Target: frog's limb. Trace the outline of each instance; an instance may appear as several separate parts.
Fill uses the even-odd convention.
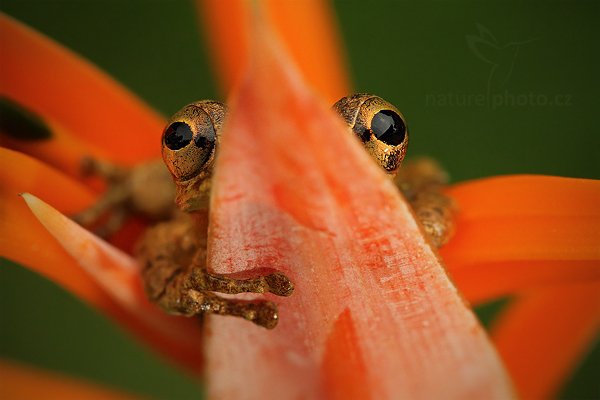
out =
[[[413,160],[405,161],[395,177],[395,182],[411,204],[417,217],[434,244],[439,247],[445,244],[452,235],[454,227],[452,217],[454,205],[452,199],[443,193],[443,189],[448,181],[447,173],[433,160],[426,158],[420,158]]]
[[[111,211],[109,216],[103,224],[94,229],[95,234],[100,237],[108,237],[119,230],[121,228],[129,213],[125,208],[121,207],[114,207]]]
[[[128,194],[122,190],[111,188],[109,188],[93,205],[78,214],[72,216],[72,219],[81,225],[87,227],[93,226],[97,222],[107,213],[112,211],[121,210],[124,206]],[[113,233],[105,229],[104,234],[107,235]],[[103,230],[101,226],[98,230]]]
[[[188,214],[180,213],[172,220],[157,225],[147,230],[137,249],[138,258],[142,266],[142,275],[148,296],[169,313],[190,316],[206,312],[224,315],[232,315],[242,317],[267,328],[273,328],[277,321],[277,308],[272,302],[252,302],[223,298],[212,292],[218,292],[231,294],[248,292],[257,293],[269,292],[284,296],[291,294],[294,285],[281,273],[273,273],[253,279],[238,279],[228,276],[208,273],[206,266],[206,216],[203,221],[194,220]]]
[[[265,293],[269,292],[279,296],[289,296],[292,294],[294,287],[290,280],[283,274],[276,272],[250,279],[237,279],[230,276],[224,275],[211,274],[202,267],[205,264],[198,261],[194,263],[196,265],[190,278],[192,286],[197,290],[212,291],[229,294],[250,293]]]
[[[101,236],[109,236],[120,228],[128,215],[140,214],[152,220],[161,220],[169,217],[175,208],[173,201],[175,191],[170,174],[160,159],[139,164],[129,169],[117,166],[108,162],[89,158],[85,158],[82,162],[82,173],[87,176],[99,176],[107,182],[107,190],[92,206],[72,218],[82,225],[88,227],[95,226],[95,232]],[[109,215],[107,221],[97,225],[105,215]]]
[[[127,174],[127,169],[108,162],[90,157],[84,157],[81,161],[81,171],[84,176],[99,176],[105,179],[109,182],[123,180]]]

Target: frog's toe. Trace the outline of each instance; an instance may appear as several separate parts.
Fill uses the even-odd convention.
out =
[[[248,320],[254,323],[267,329],[271,329],[275,328],[278,322],[278,310],[276,304],[269,302],[260,302],[258,303],[252,303],[248,305],[247,309],[244,313],[243,317]]]
[[[283,274],[278,272],[265,276],[265,280],[269,287],[269,292],[270,292],[279,296],[289,296],[293,293],[294,289],[294,284]]]

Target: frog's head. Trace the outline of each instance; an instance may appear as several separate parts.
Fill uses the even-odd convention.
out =
[[[176,203],[179,208],[185,211],[190,212],[208,208],[210,188],[210,177],[212,172],[221,129],[226,112],[226,107],[221,103],[210,100],[203,100],[189,104],[172,116],[162,135],[162,154],[164,162],[172,175],[176,186]]]
[[[408,132],[406,123],[403,116],[396,107],[378,96],[367,94],[356,94],[341,99],[334,104],[333,108],[342,118],[363,143],[366,150],[385,171],[390,174],[395,174],[405,156],[408,144]]]

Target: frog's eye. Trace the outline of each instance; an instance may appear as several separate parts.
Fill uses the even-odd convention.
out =
[[[177,181],[184,181],[194,178],[203,172],[210,173],[210,169],[214,156],[218,133],[221,126],[225,111],[225,107],[219,103],[211,101],[201,101],[187,106],[174,115],[165,129],[162,138],[162,151],[164,160],[168,168]]]
[[[394,173],[399,167],[405,155],[408,143],[408,132],[405,120],[401,113],[390,103],[377,96],[366,94],[356,94],[341,99],[333,105],[334,110],[339,113],[350,128],[363,143],[366,149],[384,170],[389,173]]]

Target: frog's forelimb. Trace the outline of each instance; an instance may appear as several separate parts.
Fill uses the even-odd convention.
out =
[[[208,313],[241,317],[269,329],[275,328],[278,320],[277,305],[268,301],[248,301],[221,297],[213,292],[230,294],[247,293],[272,293],[279,296],[289,296],[294,288],[289,279],[282,274],[276,272],[250,279],[237,279],[231,276],[210,273],[206,266],[206,225],[192,219],[189,215],[181,213],[173,220],[156,225],[148,230],[141,241],[136,252],[142,268],[142,275],[149,298],[169,313],[190,316]]]

